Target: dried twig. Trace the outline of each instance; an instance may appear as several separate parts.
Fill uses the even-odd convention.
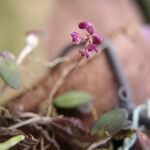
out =
[[[40,124],[47,124],[51,122],[52,120],[52,118],[48,117],[43,117],[39,116],[37,117],[31,118],[27,120],[20,122],[17,124],[11,126],[7,129],[14,129],[19,128],[26,125],[35,123]]]
[[[43,150],[44,150],[44,138],[42,136],[40,143],[40,149]]]
[[[39,58],[36,58],[35,60],[50,68],[54,68],[55,67],[61,63],[68,62],[72,61],[71,60],[68,56],[63,56],[65,57],[58,57],[52,61],[49,62]]]
[[[34,127],[41,132],[41,133],[46,140],[58,150],[60,150],[60,148],[56,141],[49,136],[48,131],[43,129],[42,127],[35,124]]]
[[[65,81],[66,78],[76,69],[81,66],[85,65],[89,60],[85,59],[84,60],[81,56],[81,58],[77,63],[73,64],[70,65],[63,70],[59,78],[54,85],[50,92],[48,96],[48,101],[46,103],[48,107],[47,114],[47,116],[50,116],[51,112],[51,103],[53,99],[54,96],[60,87]],[[91,59],[96,57],[98,55],[93,55]]]

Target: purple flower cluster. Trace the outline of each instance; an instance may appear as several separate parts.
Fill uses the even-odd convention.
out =
[[[80,49],[79,51],[81,55],[82,56],[88,58],[90,57],[93,52],[99,53],[98,52],[98,48],[97,46],[102,43],[102,37],[98,34],[96,33],[93,25],[89,22],[83,21],[84,22],[80,22],[78,25],[79,29],[86,30],[87,34],[82,37],[80,36],[78,32],[75,32],[71,33],[72,41],[76,44],[78,45],[78,43],[79,45],[82,40],[83,42],[84,40],[85,44],[84,48]]]

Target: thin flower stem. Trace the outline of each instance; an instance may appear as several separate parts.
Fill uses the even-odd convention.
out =
[[[20,65],[23,61],[26,56],[32,51],[32,47],[29,45],[27,45],[22,51],[19,55],[16,61],[18,66],[19,65]]]
[[[56,82],[49,94],[48,99],[48,105],[47,116],[50,116],[51,111],[52,113],[51,103],[53,99],[54,96],[60,87],[65,81],[66,78],[77,68],[78,68],[78,67],[80,64],[82,60],[82,56],[81,59],[75,64],[73,64],[65,68],[60,76],[60,77]]]
[[[93,55],[91,59],[85,59],[82,57],[80,58],[76,64],[72,64],[65,68],[62,72],[59,78],[56,82],[49,94],[48,97],[48,99],[46,103],[44,104],[47,104],[48,107],[47,112],[47,116],[50,116],[52,112],[53,106],[52,108],[51,103],[52,101],[54,96],[60,87],[65,81],[66,78],[76,69],[81,66],[84,66],[87,62],[93,58],[94,58],[98,55]]]
[[[69,57],[67,56],[63,56],[65,57],[59,57],[55,59],[54,60],[49,62],[50,61],[46,61],[42,59],[38,58],[34,59],[38,62],[41,63],[45,66],[51,68],[53,68],[57,66],[58,64],[71,61]]]
[[[39,42],[39,38],[36,34],[32,33],[31,32],[28,36],[27,34],[26,41],[26,45],[25,46],[19,55],[16,61],[17,63],[17,65],[21,65],[21,64],[23,61],[27,56],[28,55],[38,46]]]
[[[42,132],[41,133],[46,140],[58,150],[61,150],[59,145],[58,144],[54,139],[50,137],[48,131],[42,128],[42,127],[35,124],[34,126],[36,130],[40,131],[38,132]]]

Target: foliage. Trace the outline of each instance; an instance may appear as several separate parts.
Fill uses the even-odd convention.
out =
[[[74,108],[78,107],[87,103],[94,98],[93,97],[91,94],[85,92],[77,91],[70,91],[68,92],[67,92],[55,98],[53,102],[53,105],[58,108],[63,108],[67,109]]]
[[[86,38],[82,39],[82,37],[76,32],[71,33],[72,40],[75,44],[79,44],[83,39],[84,43],[84,49],[79,50],[81,58],[77,63],[68,68],[63,72],[58,80],[54,85],[51,90],[48,98],[53,105],[51,103],[47,106],[46,115],[39,115],[42,113],[37,114],[28,112],[17,111],[17,108],[15,108],[13,113],[8,109],[1,107],[0,112],[0,139],[4,139],[7,141],[0,144],[0,149],[5,150],[15,146],[20,149],[26,148],[43,149],[53,149],[59,150],[68,148],[78,150],[94,150],[103,149],[107,150],[111,149],[128,150],[136,143],[138,139],[141,146],[146,150],[149,148],[150,143],[148,138],[145,134],[143,139],[143,133],[139,132],[140,126],[134,126],[139,120],[139,111],[135,110],[133,114],[133,119],[129,120],[128,112],[123,108],[116,108],[112,110],[101,115],[97,120],[93,122],[90,128],[85,126],[81,120],[76,118],[70,117],[66,117],[54,112],[53,106],[58,109],[59,108],[68,110],[69,109],[80,108],[87,105],[94,97],[94,96],[86,92],[80,91],[69,91],[60,95],[55,98],[55,94],[57,94],[57,91],[62,84],[65,80],[73,71],[75,69],[80,66],[80,61],[84,60],[84,57],[91,58],[91,52],[98,53],[98,45],[102,43],[102,39],[100,35],[96,33],[93,25],[89,22],[82,22],[78,25],[80,29],[86,30],[87,34]],[[7,85],[11,86],[12,88],[16,88],[20,87],[21,81],[18,69],[25,57],[38,45],[39,41],[38,36],[39,32],[33,32],[27,36],[26,45],[16,61],[12,54],[4,52],[0,52],[0,75]],[[58,63],[54,63],[57,64],[51,66],[55,68]],[[95,111],[93,107],[93,115]],[[144,109],[146,108],[144,104]]]
[[[6,84],[15,89],[19,88],[21,84],[21,81],[19,72],[18,67],[15,60],[14,56],[10,53],[2,52],[0,52],[0,74],[1,78],[5,81]]]
[[[23,135],[18,135],[16,136],[15,136],[6,141],[7,142],[0,143],[0,149],[3,150],[7,150],[19,143],[21,141],[25,139],[25,136]]]

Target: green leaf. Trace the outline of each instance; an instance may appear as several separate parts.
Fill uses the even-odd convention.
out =
[[[21,81],[20,76],[17,65],[14,59],[9,58],[5,57],[4,57],[0,59],[0,75],[2,78],[6,83],[7,84],[11,87],[15,89],[19,88],[21,84]]]
[[[112,135],[120,131],[122,126],[127,119],[128,117],[128,115],[125,109],[119,108],[117,108],[113,110],[102,115],[94,124],[91,130],[91,134],[94,135],[96,134],[101,136],[102,133],[108,133]]]
[[[25,136],[23,135],[18,135],[16,136],[15,136],[11,138],[5,142],[4,143],[0,143],[0,150],[7,150],[19,143],[21,141],[25,139]]]
[[[54,98],[53,105],[57,108],[68,109],[75,108],[87,103],[94,98],[93,97],[91,94],[85,92],[77,91],[69,91],[69,92],[62,94],[64,95],[58,96],[55,100]]]

